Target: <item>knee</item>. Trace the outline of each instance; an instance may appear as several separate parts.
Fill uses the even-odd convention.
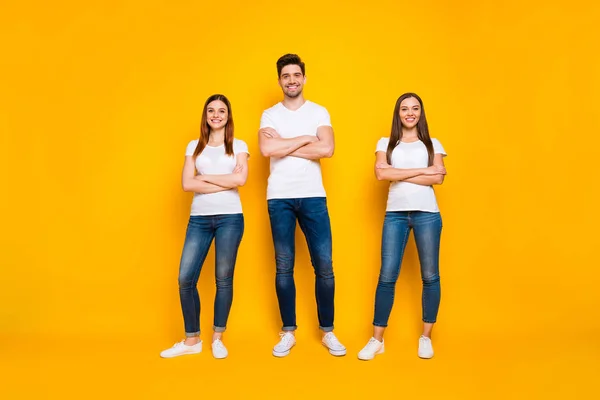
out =
[[[397,281],[399,275],[398,273],[393,271],[393,270],[382,269],[380,272],[378,281],[378,285],[381,287],[392,288],[394,287]]]
[[[232,287],[233,280],[233,276],[231,275],[227,275],[229,276],[217,276],[216,279],[216,285],[217,289],[227,289]]]
[[[313,266],[314,266],[315,274],[318,278],[325,279],[334,279],[333,267],[332,266],[332,261],[330,257],[318,257],[312,260]]]
[[[180,274],[178,280],[178,284],[180,289],[188,289],[194,287],[197,283],[193,276],[186,274]]]
[[[436,273],[431,273],[433,274],[427,274],[422,277],[422,281],[424,286],[433,286],[439,284],[440,280],[440,276]]]
[[[277,253],[275,259],[276,257],[276,269],[278,275],[288,275],[293,273],[294,261],[294,256],[289,253]]]

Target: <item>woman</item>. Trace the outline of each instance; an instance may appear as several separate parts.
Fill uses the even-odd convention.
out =
[[[440,299],[439,251],[442,222],[432,185],[443,183],[446,172],[443,159],[446,154],[439,141],[430,138],[422,100],[415,93],[406,93],[399,97],[395,106],[390,138],[381,138],[377,144],[375,171],[378,180],[391,180],[383,229],[382,242],[381,268],[376,292],[373,336],[357,356],[362,360],[369,360],[384,352],[384,333],[393,304],[395,287],[409,233],[413,229],[420,262],[423,290],[422,296],[423,332],[419,340],[418,356],[422,358],[433,358],[433,350],[431,342],[431,332],[437,317]]]
[[[215,258],[216,294],[214,305],[214,322],[212,342],[212,353],[215,358],[226,358],[228,352],[222,341],[233,297],[233,275],[239,245],[243,235],[244,222],[238,187],[245,184],[248,172],[247,160],[249,155],[246,143],[234,138],[234,127],[230,103],[225,96],[217,94],[208,98],[205,104],[202,118],[200,139],[188,143],[182,177],[183,190],[187,192],[194,192],[194,196],[179,271],[179,289],[186,339],[161,352],[161,357],[169,358],[187,354],[201,353],[202,347],[199,322],[200,302],[196,286],[202,266],[214,237],[216,254]]]

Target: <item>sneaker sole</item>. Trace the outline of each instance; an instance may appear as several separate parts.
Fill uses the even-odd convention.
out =
[[[229,355],[227,354],[222,356],[218,356],[213,353],[213,357],[216,359],[224,359]]]
[[[376,352],[370,357],[362,357],[359,355],[358,354],[358,359],[360,360],[367,361],[372,360],[374,359],[376,355],[385,353],[384,352],[384,348],[382,348]]]
[[[191,351],[179,354],[173,355],[160,355],[161,358],[173,358],[186,355],[190,355],[197,354],[201,353],[202,350],[198,351]]]
[[[418,357],[422,359],[429,359],[433,358],[434,355],[433,354],[429,355],[426,355],[418,354]]]
[[[330,349],[323,343],[322,343],[324,347],[326,347],[329,351],[330,354],[337,357],[346,355],[347,351],[345,350],[334,350]]]
[[[274,349],[272,352],[273,356],[281,358],[282,357],[284,357],[290,354],[291,348],[293,348],[295,344],[288,350],[283,352],[276,352]]]

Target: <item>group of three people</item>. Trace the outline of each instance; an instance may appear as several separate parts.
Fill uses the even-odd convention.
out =
[[[283,100],[263,113],[258,134],[261,153],[270,159],[270,174],[268,179],[267,200],[276,260],[276,290],[283,327],[279,342],[273,347],[273,355],[280,358],[288,355],[295,344],[296,316],[296,292],[293,274],[295,257],[295,231],[297,221],[305,236],[316,278],[315,290],[318,316],[323,344],[333,356],[345,356],[346,350],[334,334],[334,300],[335,282],[332,264],[332,237],[325,192],[319,160],[334,155],[334,137],[329,115],[324,107],[304,99],[302,92],[306,81],[305,65],[296,54],[286,54],[277,61],[278,82],[283,92]],[[190,142],[187,148],[182,177],[183,190],[195,192],[179,269],[179,289],[186,339],[160,353],[165,358],[200,353],[202,349],[199,320],[200,304],[197,286],[199,275],[213,239],[215,243],[216,281],[212,351],[215,358],[225,358],[229,354],[222,340],[233,298],[233,277],[237,254],[244,230],[244,221],[238,188],[246,183],[248,172],[248,148],[244,142],[234,138],[234,126],[230,102],[224,95],[213,95],[206,101],[202,117],[200,138]],[[379,180],[391,181],[383,230],[381,254],[381,268],[376,292],[373,336],[358,354],[358,359],[369,360],[384,352],[384,333],[392,308],[396,283],[409,233],[413,230],[419,256],[423,286],[423,332],[419,340],[418,355],[422,358],[432,358],[431,330],[436,321],[440,300],[439,252],[442,223],[432,184],[442,184],[446,172],[443,160],[445,152],[439,141],[430,138],[422,101],[415,93],[405,93],[396,101],[390,137],[380,139],[376,148],[375,174]]]

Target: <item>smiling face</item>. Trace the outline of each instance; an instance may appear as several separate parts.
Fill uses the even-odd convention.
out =
[[[284,66],[281,72],[279,79],[279,84],[283,91],[285,95],[290,98],[294,98],[299,96],[302,92],[306,79],[299,65],[292,64]]]
[[[400,105],[399,114],[401,122],[403,127],[409,129],[415,127],[419,121],[421,114],[421,106],[418,100],[414,97],[410,97],[403,100]]]
[[[206,113],[206,119],[207,123],[212,130],[217,130],[225,127],[228,121],[228,116],[229,114],[227,105],[223,101],[219,100],[214,100],[208,104],[205,111]]]

